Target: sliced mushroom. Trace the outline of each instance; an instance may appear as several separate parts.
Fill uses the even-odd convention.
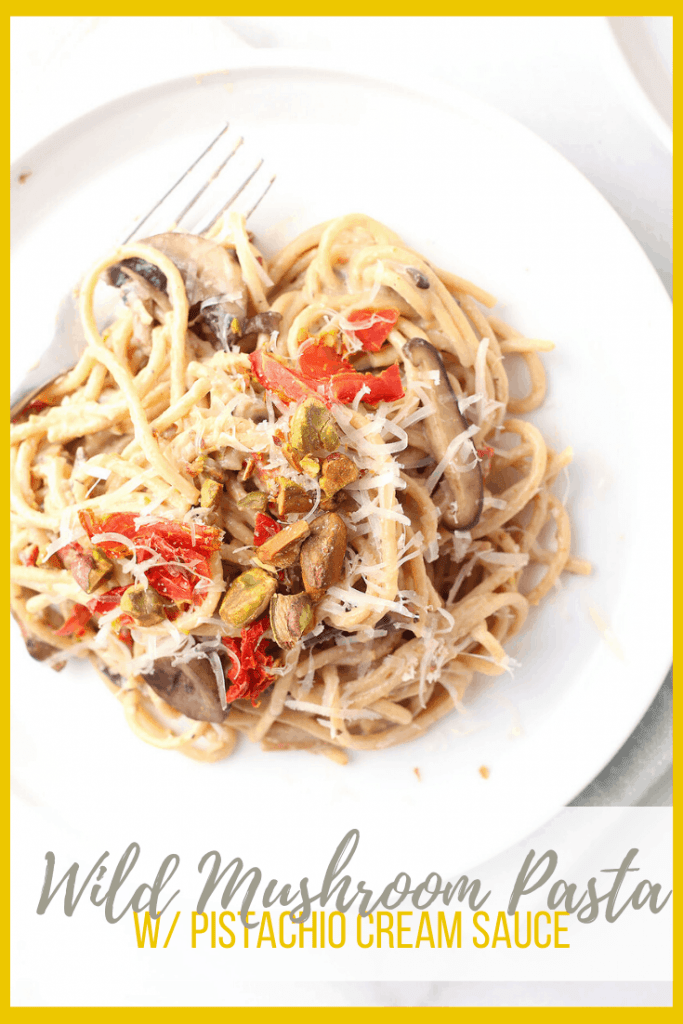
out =
[[[233,321],[244,322],[247,308],[247,289],[242,277],[239,264],[223,246],[199,236],[177,232],[168,232],[141,239],[142,244],[150,245],[171,259],[180,272],[184,282],[190,307],[190,322],[201,320],[215,337],[225,345],[228,327]],[[156,266],[143,259],[131,256],[107,270],[107,282],[116,287],[132,286],[142,299],[151,299],[162,312],[168,309],[167,278]],[[247,332],[241,328],[233,334],[238,337]]]
[[[423,272],[417,268],[413,267],[406,267],[406,271],[408,275],[419,289],[429,289],[430,285],[429,280]]]
[[[219,723],[223,722],[227,713],[221,706],[216,677],[209,661],[205,658],[195,658],[184,664],[174,666],[170,657],[156,659],[151,673],[144,675],[144,679],[157,694],[173,708],[191,719]]]
[[[190,305],[228,294],[235,305],[235,315],[243,315],[246,309],[247,290],[238,264],[224,247],[200,236],[178,232],[166,232],[140,240],[140,244],[149,245],[169,258],[179,270],[185,284]],[[159,268],[141,258],[131,257],[110,268],[108,272],[109,283],[119,287],[123,285],[130,269],[157,291],[167,292],[167,278]]]
[[[403,350],[405,354],[417,369],[439,372],[439,377],[433,388],[437,409],[436,415],[427,417],[424,421],[424,427],[436,460],[441,461],[453,439],[469,427],[462,414],[442,360],[436,348],[424,339],[415,337],[406,343]],[[481,515],[483,504],[483,480],[479,461],[470,469],[463,468],[473,452],[473,443],[468,440],[445,467],[444,477],[452,493],[457,510],[453,517],[453,526],[459,530],[466,530],[475,526]]]
[[[55,647],[31,634],[27,634],[24,638],[27,651],[32,658],[38,661],[42,662],[59,654],[61,649]],[[66,661],[57,660],[51,664],[55,671],[60,671],[65,666]]]
[[[95,666],[100,674],[107,680],[115,686],[119,688],[123,685],[124,677],[115,672],[101,661],[99,661]]]

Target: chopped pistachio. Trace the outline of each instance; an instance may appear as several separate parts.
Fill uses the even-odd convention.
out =
[[[292,513],[307,513],[313,506],[313,498],[307,493],[305,489],[295,482],[284,477],[279,477],[279,489],[277,499],[277,513],[279,517]]]
[[[206,465],[207,455],[203,454],[198,456],[188,465],[187,470],[189,474],[193,477],[204,471],[205,465]]]
[[[132,616],[138,626],[144,627],[154,625],[164,620],[164,603],[162,597],[151,587],[143,587],[143,585],[133,585],[122,594],[120,605],[121,611]]]
[[[212,509],[217,505],[222,488],[221,484],[214,480],[209,479],[202,483],[200,495],[200,507]]]
[[[304,520],[300,520],[283,528],[280,532],[269,538],[257,548],[256,556],[261,564],[267,564],[276,569],[288,568],[294,565],[298,559],[301,542],[307,537],[310,531],[309,524]]]
[[[264,512],[267,506],[270,497],[264,492],[258,490],[248,493],[237,502],[238,509],[250,510]]]
[[[313,601],[321,600],[328,588],[341,580],[347,543],[347,528],[342,518],[334,512],[329,512],[314,519],[311,524],[310,535],[301,548],[301,563],[302,577],[305,589]]]
[[[260,453],[256,453],[246,458],[239,476],[240,481],[244,482],[250,478],[253,475],[254,471],[261,460]]]
[[[228,588],[219,610],[220,616],[226,624],[236,627],[245,627],[252,623],[266,610],[277,587],[277,581],[264,569],[256,567],[246,571],[236,578]]]
[[[310,597],[305,592],[293,595],[274,594],[270,604],[270,619],[271,627],[275,641],[283,649],[293,648],[315,626],[315,614]]]
[[[310,455],[321,449],[331,452],[339,445],[339,439],[334,420],[332,416],[322,400],[312,397],[307,398],[298,406],[293,415],[290,424],[290,438],[292,446],[299,455]]]
[[[337,452],[328,456],[323,460],[320,481],[320,485],[326,496],[330,497],[346,486],[359,478],[359,470],[355,463],[344,454]]]
[[[225,479],[225,475],[223,471],[213,458],[208,458],[204,466],[203,472],[212,480],[222,485]]]
[[[301,471],[306,475],[314,479],[320,474],[320,460],[309,455],[305,455],[301,460]]]
[[[64,567],[65,563],[62,555],[54,551],[49,557],[46,558],[47,546],[39,546],[39,552],[35,564],[39,567],[46,567],[60,569]]]
[[[74,579],[85,593],[91,594],[114,568],[113,564],[100,549],[95,547],[89,552],[85,552],[74,555],[69,562],[68,567]]]
[[[288,442],[285,442],[280,445],[280,449],[282,453],[291,467],[293,469],[297,472],[302,472],[301,460],[299,455]]]

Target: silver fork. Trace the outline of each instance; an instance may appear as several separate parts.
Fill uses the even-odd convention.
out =
[[[10,398],[10,420],[15,419],[38,394],[54,381],[76,365],[87,344],[80,320],[76,295],[72,288],[65,296],[58,307],[55,334],[50,344]],[[173,184],[137,223],[121,244],[125,244],[141,236],[141,228],[149,221],[153,214],[158,213],[195,168],[202,164],[229,129],[229,123],[223,126],[220,131]],[[219,177],[243,144],[243,138],[239,138],[228,154],[206,178],[203,183],[171,222],[168,230],[179,230],[183,221],[210,187]],[[204,226],[194,233],[204,234],[214,226],[220,217],[244,191],[263,167],[264,161],[260,159],[229,199],[221,205]],[[254,203],[245,215],[247,219],[252,215],[269,190],[276,178],[272,175]]]

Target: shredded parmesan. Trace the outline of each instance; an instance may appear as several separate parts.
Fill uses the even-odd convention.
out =
[[[472,467],[466,465],[462,466],[458,466],[455,457],[459,451],[477,431],[478,427],[473,424],[468,428],[455,436],[448,445],[444,455],[430,475],[425,485],[427,491],[430,495],[434,490],[445,469],[449,464],[453,464],[460,472]],[[473,450],[473,446],[470,441],[469,447]]]

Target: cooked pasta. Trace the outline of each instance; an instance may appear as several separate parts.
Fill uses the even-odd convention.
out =
[[[130,727],[145,741],[209,762],[228,756],[241,732],[267,750],[306,749],[345,763],[349,750],[378,750],[416,738],[457,707],[476,672],[496,676],[512,666],[505,646],[565,571],[587,573],[588,564],[570,555],[570,519],[552,487],[573,453],[551,449],[536,426],[521,417],[541,404],[546,387],[540,354],[553,344],[524,337],[490,312],[495,301],[487,292],[428,261],[380,223],[361,215],[345,216],[306,231],[267,263],[238,215],[231,212],[206,239],[170,233],[120,248],[94,267],[80,287],[80,305],[87,346],[76,367],[48,387],[11,427],[11,604],[31,654],[59,670],[70,657],[89,657],[121,704]],[[122,292],[121,314],[101,335],[94,314],[94,294],[102,279]],[[527,394],[511,396],[507,369],[517,361],[527,374]]]

